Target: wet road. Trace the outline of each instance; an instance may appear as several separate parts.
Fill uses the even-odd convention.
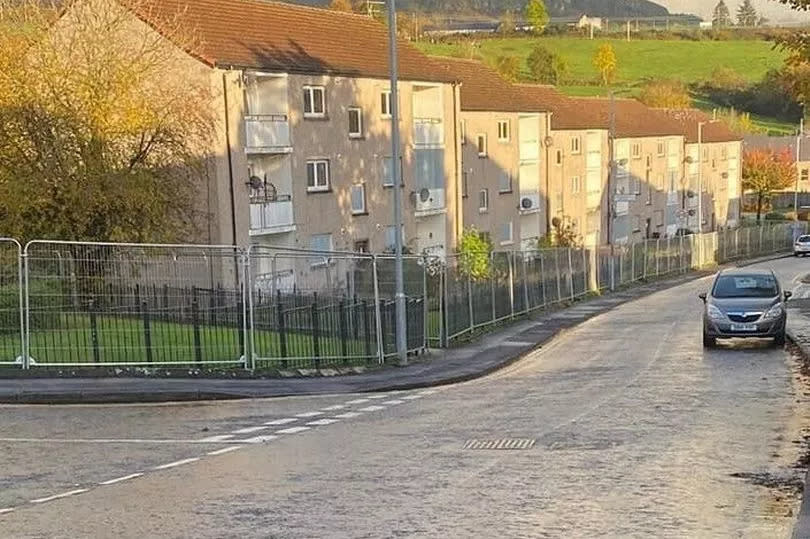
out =
[[[802,450],[796,442],[806,421],[804,389],[797,385],[794,359],[764,343],[736,343],[706,352],[701,347],[698,294],[710,281],[702,280],[650,296],[588,321],[525,360],[486,379],[446,388],[379,395],[293,398],[276,400],[163,406],[0,407],[0,534],[4,537],[512,537],[787,537],[799,502],[791,487],[802,474],[794,468]],[[772,262],[788,289],[796,276],[810,272],[810,261],[788,259]],[[515,449],[471,449],[476,441],[513,445]]]

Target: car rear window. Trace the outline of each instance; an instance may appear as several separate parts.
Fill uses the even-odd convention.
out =
[[[764,274],[762,275],[725,275],[718,277],[713,290],[713,297],[718,298],[769,298],[778,296],[778,285],[775,278],[771,275]]]
[[[798,238],[797,242],[802,243],[810,243],[810,235],[803,235]]]

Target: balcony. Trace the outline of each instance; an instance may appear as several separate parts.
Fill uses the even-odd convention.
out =
[[[260,154],[269,154],[288,153],[292,152],[289,121],[286,114],[276,114],[272,115],[245,115],[245,147],[247,153]]]
[[[414,118],[414,144],[424,146],[435,146],[444,144],[444,126],[441,118]]]
[[[250,235],[255,236],[284,233],[295,231],[296,227],[294,222],[293,205],[290,196],[280,196],[275,200],[267,200],[255,199],[251,200],[250,209]]]
[[[535,161],[540,159],[540,142],[536,139],[531,140],[520,140],[520,160],[525,161]]]

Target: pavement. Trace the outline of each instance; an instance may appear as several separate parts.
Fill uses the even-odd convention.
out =
[[[296,395],[341,394],[421,388],[450,384],[477,378],[507,366],[546,344],[560,333],[627,302],[695,279],[706,274],[695,272],[640,285],[581,302],[561,310],[539,311],[527,319],[515,323],[470,343],[445,350],[432,350],[426,359],[420,358],[406,367],[387,367],[360,374],[329,377],[253,379],[245,378],[81,377],[43,377],[32,371],[37,376],[0,377],[0,403],[52,404],[57,403],[129,403],[283,397]],[[758,260],[774,259],[773,255]]]
[[[11,538],[138,537],[196,538],[559,537],[791,537],[804,481],[802,431],[810,423],[808,399],[796,356],[767,342],[729,342],[709,351],[702,348],[698,293],[709,288],[709,278],[687,281],[611,307],[609,311],[577,323],[519,361],[475,380],[425,389],[172,404],[0,406],[0,535]],[[787,259],[768,262],[787,283],[810,268],[810,261]]]

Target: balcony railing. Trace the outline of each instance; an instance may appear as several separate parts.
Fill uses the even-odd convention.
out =
[[[290,127],[287,115],[283,114],[275,115],[245,115],[246,151],[253,153],[288,153],[291,149]]]
[[[419,145],[439,145],[444,143],[444,127],[442,119],[438,118],[414,118],[414,144]]]
[[[538,140],[520,140],[520,160],[526,161],[535,160],[539,160],[540,156],[540,144]]]
[[[292,199],[288,196],[281,196],[274,200],[269,200],[255,199],[251,200],[250,209],[250,230],[252,235],[274,234],[293,231],[295,228]]]

